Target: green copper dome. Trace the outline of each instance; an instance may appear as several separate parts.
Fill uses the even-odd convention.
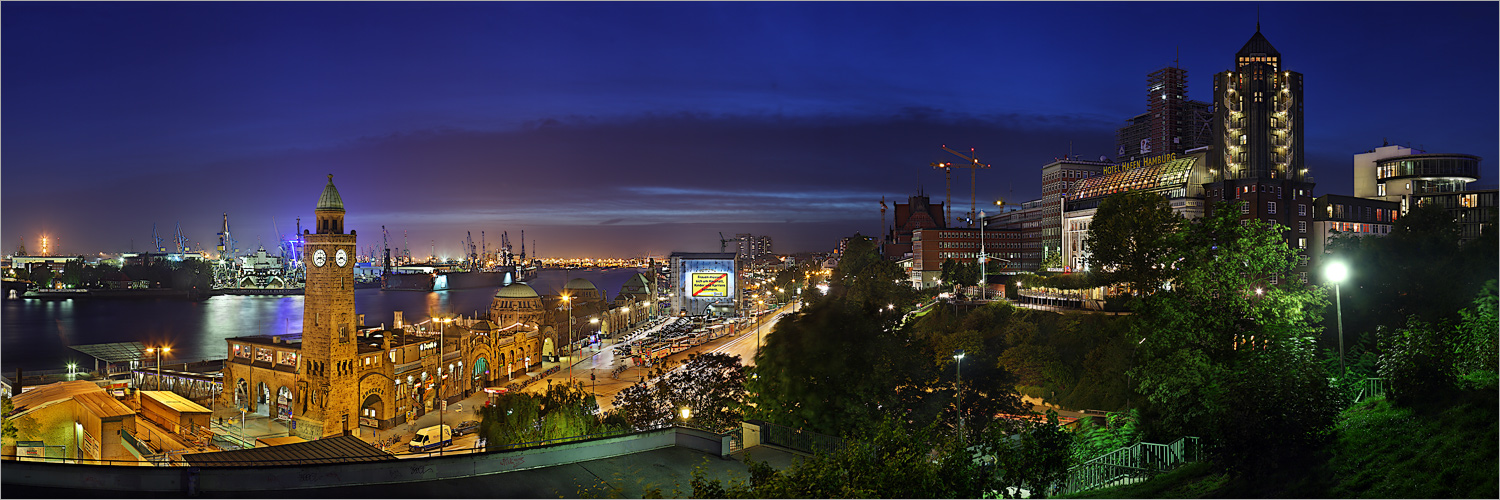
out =
[[[332,174],[328,174],[328,183],[319,198],[315,211],[333,211],[344,212],[344,206],[341,197],[338,192],[332,181]]]

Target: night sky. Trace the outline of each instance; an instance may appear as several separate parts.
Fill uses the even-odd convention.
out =
[[[1317,181],[1316,193],[1352,194],[1352,155],[1389,143],[1485,157],[1482,184],[1496,184],[1498,47],[1496,2],[1448,3],[758,3],[4,3],[0,8],[2,195],[0,249],[9,254],[23,241],[33,253],[42,233],[54,238],[56,254],[147,251],[153,222],[165,239],[179,222],[186,236],[210,251],[224,211],[241,248],[273,247],[277,233],[292,234],[296,216],[309,228],[317,197],[331,172],[348,209],[346,228],[358,230],[361,253],[380,246],[380,225],[389,228],[394,248],[408,230],[413,255],[456,255],[466,230],[495,244],[502,230],[539,241],[541,257],[632,256],[718,249],[718,232],[769,234],[777,252],[829,250],[840,236],[879,231],[879,200],[902,201],[921,187],[939,201],[944,177],[928,163],[957,160],[939,148],[970,149],[995,169],[979,172],[978,198],[1019,202],[1039,196],[1039,167],[1072,151],[1087,160],[1114,154],[1114,130],[1146,109],[1146,74],[1179,61],[1189,72],[1189,98],[1211,101],[1211,74],[1230,69],[1235,53],[1260,25],[1289,70],[1305,74],[1306,161]],[[967,174],[954,182],[955,205],[968,206]]]

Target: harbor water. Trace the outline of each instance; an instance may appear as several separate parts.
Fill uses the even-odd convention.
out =
[[[27,371],[64,369],[68,363],[76,363],[85,370],[93,370],[94,359],[68,347],[78,345],[137,341],[147,345],[170,345],[170,355],[162,360],[164,364],[226,358],[226,338],[255,335],[299,334],[302,328],[302,296],[242,296],[222,295],[199,301],[159,299],[4,300],[0,320],[0,372],[12,378],[18,368]],[[367,326],[392,325],[395,311],[402,311],[406,322],[420,322],[434,315],[484,315],[498,287],[430,292],[355,289],[355,313],[364,314]],[[558,293],[567,280],[581,277],[590,281],[612,300],[626,280],[643,270],[618,268],[573,270],[543,269],[528,284],[544,295]]]

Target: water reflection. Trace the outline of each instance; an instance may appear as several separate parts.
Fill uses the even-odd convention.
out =
[[[303,297],[239,296],[224,295],[197,302],[174,300],[5,300],[0,311],[0,369],[13,377],[17,368],[28,370],[62,369],[69,362],[92,368],[95,360],[67,347],[74,345],[137,341],[147,345],[167,345],[173,347],[165,363],[225,358],[227,338],[255,335],[298,334],[302,328]],[[416,323],[436,315],[483,315],[498,287],[424,293],[367,289],[355,290],[356,313],[366,314],[366,325],[393,325],[394,311],[402,311],[406,322]],[[637,270],[574,271],[546,270],[528,283],[541,294],[556,294],[570,278],[586,278],[612,299],[624,282],[638,271]]]

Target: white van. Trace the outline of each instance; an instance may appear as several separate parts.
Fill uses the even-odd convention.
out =
[[[453,433],[451,427],[446,425],[433,426],[420,429],[409,444],[410,450],[414,452],[421,452],[440,448],[452,444]]]

